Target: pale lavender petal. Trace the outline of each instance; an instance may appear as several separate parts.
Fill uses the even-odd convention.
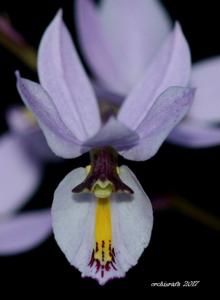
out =
[[[171,132],[171,133],[166,140],[172,143],[177,145],[195,148],[199,148],[206,147],[216,146],[220,144],[220,129],[219,127],[215,127],[206,123],[198,122],[194,120],[187,119],[183,121]]]
[[[138,144],[139,138],[139,137],[137,133],[131,130],[123,124],[118,121],[113,117],[111,117],[108,121],[95,136],[88,140],[84,145],[84,147],[92,148],[94,147],[109,146],[109,145],[113,147],[117,150],[120,151],[132,148],[133,147]]]
[[[0,158],[1,162],[0,175],[0,215],[8,213],[12,211],[16,210],[26,203],[32,196],[38,187],[40,182],[42,173],[41,166],[32,156],[30,156],[21,140],[17,136],[8,134],[1,137],[0,142]]]
[[[51,221],[50,210],[46,209],[45,210],[33,212],[27,212],[5,218],[0,221],[0,255],[13,255],[18,254],[31,249],[40,245],[44,241],[48,238],[52,231],[51,226]]]
[[[65,124],[74,134],[79,139],[85,140],[89,137],[96,133],[100,126],[100,117],[97,102],[93,90],[80,61],[75,48],[68,31],[62,20],[62,12],[59,11],[45,32],[40,44],[38,59],[38,70],[41,84],[50,96],[62,118]]]
[[[194,118],[198,120],[209,122],[220,122],[220,84],[219,80],[220,76],[220,57],[216,57],[197,63],[193,65],[192,80],[192,85],[196,87],[198,91],[197,91],[195,99],[191,108],[189,112],[189,117]]]
[[[111,40],[112,49],[115,61],[120,67],[124,79],[128,88],[125,92],[129,92],[137,82],[141,79],[155,54],[161,46],[165,39],[171,31],[171,22],[167,13],[161,3],[156,0],[119,0],[115,1],[109,0],[105,0],[100,7],[100,14],[101,24],[104,29],[105,35],[110,42]]]
[[[107,88],[113,92],[127,94],[136,82],[140,79],[155,53],[170,30],[170,21],[163,7],[159,4],[157,0],[135,0],[120,0],[116,1],[106,0],[101,3],[100,7],[95,7],[90,0],[77,0],[77,22],[80,42],[87,60],[99,81]]]
[[[195,90],[191,88],[172,87],[169,88],[163,93],[157,99],[147,115],[137,129],[140,139],[139,145],[129,150],[122,153],[125,158],[133,160],[146,160],[150,158],[155,155],[161,145],[174,127],[178,124],[188,111],[193,100]]]
[[[62,157],[67,158],[72,158],[81,155],[80,142],[66,126],[64,123],[62,118],[53,102],[47,93],[40,85],[36,83],[26,79],[20,77],[19,73],[17,73],[17,87],[21,97],[24,102],[27,106],[33,113],[37,119],[40,126],[44,133],[48,143],[54,153]]]
[[[99,103],[103,102],[108,102],[108,103],[116,106],[119,107],[125,98],[125,96],[121,95],[115,93],[110,91],[102,86],[96,82],[93,82],[93,88],[95,92],[97,99],[98,97]]]
[[[149,111],[158,96],[170,86],[186,86],[188,83],[190,78],[191,64],[189,48],[181,29],[178,23],[177,23],[174,30],[170,35],[150,67],[148,69],[143,79],[132,91],[123,104],[119,112],[118,119],[130,128],[134,130],[139,126]]]
[[[53,102],[49,95],[39,84],[34,82],[27,79],[22,78],[18,72],[16,72],[17,82],[17,87],[22,99],[26,105],[33,113],[37,118],[37,119],[51,129],[55,133],[62,137],[64,139],[70,140],[74,139],[74,135],[70,131],[65,125],[63,121],[62,117]]]
[[[110,41],[105,36],[98,16],[97,11],[92,1],[88,0],[76,0],[76,17],[77,23],[76,23],[79,33],[79,38],[81,46],[89,65],[92,69],[95,74],[96,78],[100,83],[101,87],[103,85],[108,89],[114,92],[118,92],[123,93],[127,89],[125,85],[124,79],[118,64],[118,61],[112,56],[113,52]]]

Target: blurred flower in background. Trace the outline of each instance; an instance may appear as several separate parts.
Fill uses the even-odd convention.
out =
[[[7,117],[9,132],[0,137],[0,155],[1,159],[0,184],[1,197],[0,206],[0,255],[9,255],[14,254],[31,249],[48,237],[51,232],[51,226],[50,213],[49,209],[38,211],[20,213],[18,212],[31,198],[39,187],[43,176],[43,164],[50,159],[54,160],[54,156],[48,147],[40,130],[30,112],[23,107],[13,107],[7,112]]]
[[[125,97],[142,76],[147,68],[150,70],[152,62],[157,50],[171,30],[171,22],[166,12],[158,0],[139,0],[135,1],[131,0],[117,0],[119,1],[104,0],[98,7],[92,0],[76,0],[76,23],[79,35],[79,41],[87,62],[93,73],[98,92],[107,100],[119,106]],[[195,64],[192,71],[191,85],[198,88],[195,99],[187,117],[174,129],[168,139],[168,141],[184,146],[191,147],[205,147],[218,145],[220,142],[220,129],[219,125],[220,117],[220,86],[218,80],[220,72],[220,58],[214,58]],[[112,97],[107,97],[110,91]],[[105,96],[105,90],[109,91]]]

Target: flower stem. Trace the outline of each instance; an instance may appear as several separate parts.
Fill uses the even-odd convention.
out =
[[[12,26],[7,18],[3,16],[0,16],[0,44],[3,46],[12,53],[30,68],[31,70],[36,71],[36,67],[37,55],[35,49],[29,45],[27,43],[23,38]]]
[[[220,219],[216,216],[215,216],[208,212],[198,207],[193,204],[188,200],[184,198],[179,196],[169,195],[170,196],[166,196],[158,198],[152,201],[155,210],[172,209],[204,225],[209,227],[211,229],[218,231],[220,231]]]

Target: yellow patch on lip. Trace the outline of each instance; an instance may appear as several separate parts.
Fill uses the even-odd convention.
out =
[[[112,234],[111,211],[110,198],[112,193],[114,190],[114,185],[108,180],[97,180],[93,186],[91,191],[95,194],[96,198],[96,212],[95,216],[94,239],[94,247],[89,264],[88,264],[91,268],[94,267],[96,268],[96,273],[100,272],[102,278],[104,274],[112,269],[116,270],[115,254],[114,249],[112,245]],[[84,169],[88,175],[91,170],[91,164]]]
[[[95,236],[96,246],[94,258],[98,260],[103,264],[105,265],[107,262],[111,262],[112,260],[111,246],[112,240],[112,235],[111,216],[111,212],[110,203],[109,199],[97,199],[96,215],[95,226]]]
[[[88,264],[91,268],[95,267],[96,273],[100,272],[101,277],[104,277],[106,272],[112,270],[117,270],[116,265],[115,257],[115,253],[114,249],[112,245],[112,233],[111,214],[110,199],[97,199],[96,213],[95,220],[95,226],[94,237],[95,243],[94,247],[89,264]]]
[[[94,261],[98,261],[102,266],[106,268],[106,264],[111,263],[114,259],[112,251],[112,233],[111,216],[110,197],[113,191],[113,184],[108,180],[103,181],[97,180],[92,189],[97,199],[96,213],[95,220],[95,243],[94,258],[93,256]],[[88,175],[91,170],[91,165],[87,165],[85,170]]]

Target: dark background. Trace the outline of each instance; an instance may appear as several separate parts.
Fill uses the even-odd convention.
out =
[[[124,279],[111,281],[103,288],[127,288],[138,287],[150,289],[150,283],[156,281],[201,280],[199,288],[214,288],[218,282],[219,260],[219,233],[198,222],[172,210],[155,211],[155,219],[151,242],[137,265],[129,271]],[[219,202],[220,196],[219,183],[220,147],[198,150],[186,149],[165,143],[155,157],[149,161],[143,163],[133,162],[125,162],[136,174],[150,198],[168,193],[177,194],[186,198],[195,205],[215,215],[219,215]],[[1,288],[5,287],[9,289],[13,286],[16,291],[20,290],[24,293],[27,286],[33,290],[42,292],[46,290],[58,292],[65,291],[73,292],[77,288],[100,288],[94,280],[82,279],[79,272],[69,265],[52,236],[39,247],[27,253],[11,257],[0,257],[0,276]],[[173,20],[179,20],[182,26],[191,48],[193,61],[220,54],[220,23],[218,1],[205,1],[163,0]],[[76,41],[77,37],[74,31],[73,12],[73,1],[63,0],[25,1],[21,0],[17,1],[9,0],[5,3],[1,1],[0,8],[2,12],[7,12],[16,28],[20,31],[30,44],[37,47],[42,34],[60,6],[64,8],[64,18]],[[19,69],[24,76],[34,80],[38,77],[16,58],[0,45],[0,130],[1,134],[7,131],[7,125],[3,115],[11,103],[22,103],[15,89],[14,70]],[[58,165],[48,164],[45,169],[45,174],[40,188],[31,201],[23,210],[28,210],[50,206],[54,189],[64,176],[75,167],[88,163],[88,156],[84,155],[83,157],[72,161],[66,161]]]

